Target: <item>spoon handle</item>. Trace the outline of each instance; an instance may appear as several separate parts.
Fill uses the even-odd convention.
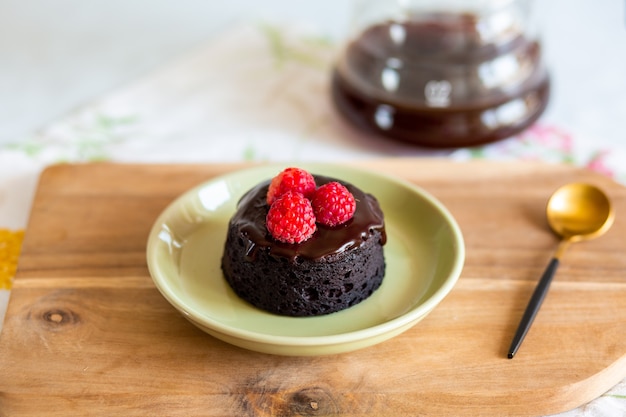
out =
[[[528,304],[511,344],[508,353],[508,358],[512,359],[516,353],[525,337],[547,293],[554,275],[559,265],[559,261],[558,257],[551,258],[551,260],[538,283]]]

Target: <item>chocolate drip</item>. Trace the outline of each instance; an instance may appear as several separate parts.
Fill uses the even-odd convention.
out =
[[[317,186],[333,181],[337,181],[345,185],[355,197],[356,203],[356,210],[353,218],[344,224],[333,228],[323,226],[318,224],[317,230],[311,238],[301,244],[288,244],[276,241],[268,232],[266,226],[266,218],[269,207],[266,202],[266,196],[270,180],[268,180],[249,190],[239,201],[237,210],[231,221],[237,227],[247,249],[247,258],[254,259],[258,250],[268,250],[272,256],[288,258],[294,261],[299,257],[316,260],[358,247],[371,235],[373,230],[380,230],[382,237],[381,245],[385,243],[386,239],[383,214],[375,197],[364,192],[350,183],[324,176],[314,175]]]

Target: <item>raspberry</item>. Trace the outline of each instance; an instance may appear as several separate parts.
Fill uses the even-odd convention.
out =
[[[315,217],[313,211],[310,201],[301,194],[293,191],[288,191],[273,202],[268,212],[266,219],[267,228],[271,235],[277,240],[286,243],[299,243],[303,242],[312,236],[316,229]]]
[[[336,226],[344,223],[351,219],[356,209],[356,203],[354,197],[346,187],[338,182],[330,182],[321,186],[316,190],[312,202],[313,209],[318,223],[328,226]]]
[[[276,199],[288,191],[293,191],[301,193],[307,198],[311,199],[316,188],[315,180],[310,173],[303,169],[292,167],[290,167],[285,169],[273,178],[270,184],[267,195],[267,203],[271,205]]]

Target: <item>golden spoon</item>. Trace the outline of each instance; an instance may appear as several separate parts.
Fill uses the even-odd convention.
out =
[[[563,239],[541,278],[528,304],[508,352],[508,358],[512,359],[518,350],[538,311],[548,290],[553,277],[558,267],[560,258],[570,243],[597,237],[606,232],[613,223],[614,213],[610,200],[603,191],[593,185],[580,183],[574,183],[561,186],[549,199],[546,210],[548,222],[553,231]]]

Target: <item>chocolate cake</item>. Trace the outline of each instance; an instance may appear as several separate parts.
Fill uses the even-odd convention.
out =
[[[269,208],[266,198],[270,181],[263,182],[250,190],[239,201],[236,212],[230,220],[221,266],[226,280],[237,295],[258,308],[277,314],[291,316],[314,316],[336,312],[352,306],[366,299],[381,285],[386,270],[383,249],[386,239],[383,214],[375,197],[364,192],[354,185],[332,178],[316,175],[315,180],[319,186],[332,181],[341,182],[353,195],[357,205],[353,217],[344,224],[333,227],[319,225],[312,236],[306,241],[294,244],[277,241],[267,230],[266,219]]]

